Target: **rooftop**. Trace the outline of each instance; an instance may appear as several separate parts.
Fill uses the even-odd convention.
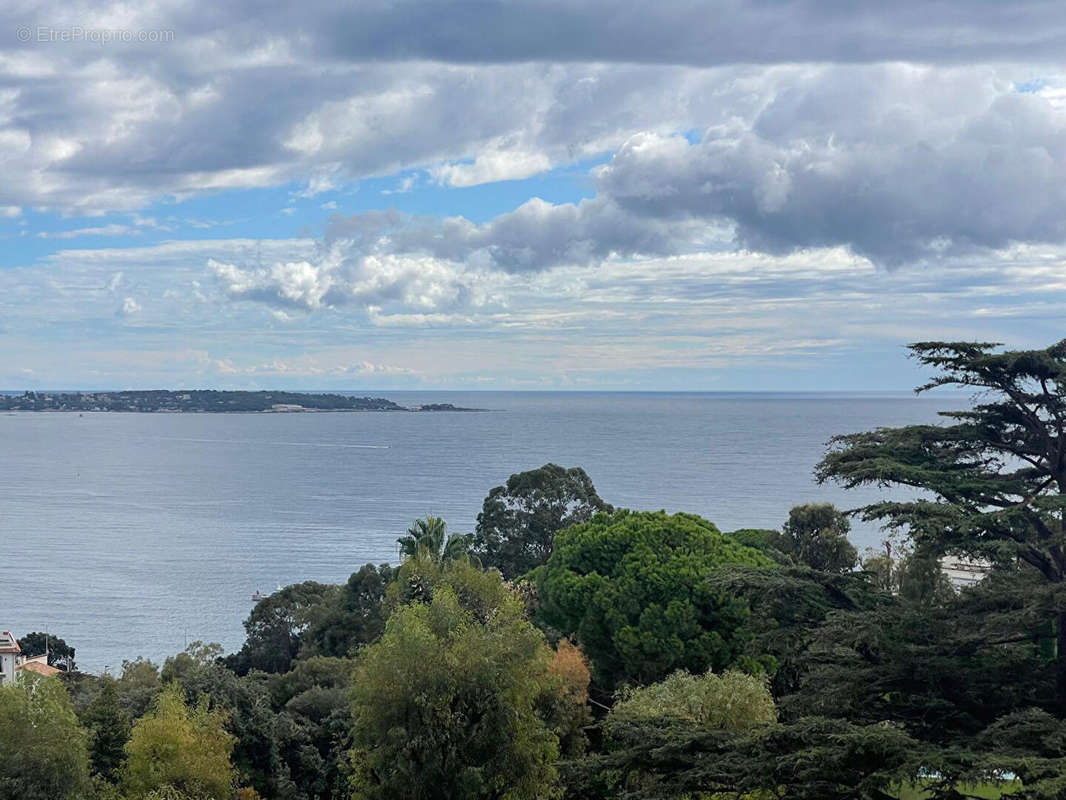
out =
[[[13,653],[18,654],[21,650],[15,637],[9,631],[0,631],[0,654],[9,654]]]
[[[31,672],[48,677],[58,675],[62,671],[41,661],[28,661],[16,667],[16,671],[26,671]]]

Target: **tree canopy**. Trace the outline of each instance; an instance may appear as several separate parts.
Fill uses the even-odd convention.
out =
[[[398,540],[400,556],[405,559],[410,558],[426,558],[440,562],[444,562],[464,558],[468,558],[473,539],[473,534],[447,534],[447,525],[442,518],[429,515],[414,522],[405,535]]]
[[[97,694],[88,707],[82,718],[89,734],[89,742],[92,772],[110,782],[115,782],[124,756],[124,747],[129,738],[131,724],[128,716],[121,706],[116,681],[108,676],[104,676],[101,680]]]
[[[0,797],[22,800],[82,800],[87,791],[89,782],[89,757],[86,734],[79,723],[66,690],[57,678],[45,678],[33,675],[22,675],[14,682],[0,687]]]
[[[511,475],[506,484],[491,489],[478,516],[474,536],[473,551],[485,566],[497,568],[508,579],[516,578],[545,563],[552,553],[556,534],[569,526],[588,521],[596,512],[611,512],[614,508],[600,498],[589,476],[580,467],[566,468],[550,463],[536,469]]]
[[[527,799],[550,797],[555,791],[558,738],[538,712],[542,696],[554,684],[550,652],[541,633],[524,619],[521,601],[506,592],[488,615],[483,602],[465,605],[455,587],[461,580],[435,586],[429,599],[400,606],[391,616],[381,639],[361,652],[353,686],[353,759],[355,797],[433,800]]]
[[[48,654],[47,664],[68,671],[76,670],[75,657],[75,649],[67,644],[63,639],[45,632],[32,632],[18,639],[18,643],[23,655],[28,658]]]
[[[857,550],[848,539],[850,524],[847,516],[830,504],[804,504],[792,508],[776,542],[778,548],[799,563],[820,571],[842,573],[854,568],[858,560]]]
[[[749,613],[745,601],[713,587],[707,579],[714,570],[728,566],[773,566],[770,558],[725,536],[711,523],[695,515],[623,511],[600,515],[560,533],[550,560],[537,574],[541,620],[564,635],[573,635],[591,659],[599,685],[606,690],[626,682],[645,683],[660,680],[679,668],[699,673],[728,666],[741,656]]]
[[[975,342],[923,342],[910,345],[912,357],[938,373],[917,391],[921,392],[938,387],[962,387],[976,392],[971,408],[941,413],[949,424],[905,426],[837,436],[817,469],[818,480],[836,480],[848,488],[863,485],[911,487],[926,493],[917,499],[887,500],[864,507],[862,516],[908,532],[918,548],[934,555],[953,553],[978,559],[1005,569],[1021,562],[1042,577],[1046,590],[1042,603],[1057,632],[1058,667],[1057,690],[1059,712],[1066,715],[1066,593],[1059,591],[1066,581],[1066,340],[1042,350],[1001,351],[996,344]]]
[[[306,581],[285,587],[257,602],[244,625],[247,635],[246,642],[240,651],[231,658],[231,665],[242,674],[253,668],[267,672],[286,672],[299,652],[302,634],[314,623],[315,615],[326,609],[327,601],[338,592],[337,587],[313,581]]]
[[[186,703],[184,694],[177,684],[169,684],[154,700],[151,710],[134,725],[130,739],[125,748],[126,761],[122,770],[122,787],[127,794],[139,798],[161,790],[170,789],[201,800],[230,800],[234,790],[236,776],[230,761],[234,738],[225,731],[225,716],[217,711],[211,711],[203,704],[190,708]]]

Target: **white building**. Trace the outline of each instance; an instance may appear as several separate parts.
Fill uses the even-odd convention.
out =
[[[1,631],[0,636],[0,686],[14,681],[18,672],[24,671],[47,677],[59,674],[60,670],[48,664],[48,653],[42,654],[32,657],[24,657],[15,637],[9,631]]]
[[[941,559],[941,569],[955,588],[960,589],[975,585],[985,578],[991,571],[991,564],[987,561],[966,558],[961,556],[947,556]]]
[[[15,638],[9,631],[1,631],[0,636],[0,686],[14,681],[17,668],[21,662],[21,651]]]

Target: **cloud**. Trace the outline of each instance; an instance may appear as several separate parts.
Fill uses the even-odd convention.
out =
[[[209,260],[208,267],[226,296],[232,300],[252,301],[283,309],[313,311],[353,305],[432,310],[444,308],[486,305],[491,299],[492,276],[427,256],[412,256],[381,252],[364,252],[355,247],[352,240],[339,240],[323,246],[312,260],[280,262],[267,266],[253,266]]]
[[[698,144],[677,136],[642,135],[631,138],[597,174],[597,189],[628,212],[643,218],[725,220],[736,226],[736,240],[741,247],[773,253],[841,245],[888,266],[1004,247],[1014,242],[1061,242],[1066,240],[1066,218],[1060,213],[1066,199],[1066,114],[1048,99],[1001,84],[990,71],[972,70],[939,73],[927,68],[893,65],[852,71],[846,76],[835,70],[816,73],[779,93],[750,121],[709,129]]]
[[[882,65],[848,70],[825,68],[790,74],[767,94],[760,108],[704,130],[695,138],[646,130],[625,140],[607,163],[591,172],[596,196],[576,204],[553,204],[536,198],[483,224],[459,218],[356,216],[331,220],[329,235],[338,240],[360,227],[359,248],[371,237],[378,252],[421,255],[474,268],[522,272],[577,265],[591,266],[610,260],[730,248],[780,254],[806,249],[844,246],[882,266],[938,262],[949,256],[995,251],[1019,242],[1066,242],[1066,109],[1044,93],[1021,92],[989,70],[943,70],[905,65]],[[457,166],[438,173],[438,179],[451,180]]]
[[[441,183],[456,187],[466,187],[487,183],[525,178],[549,170],[552,165],[551,159],[544,152],[497,151],[479,154],[472,163],[455,163],[442,165],[431,170],[431,174]]]
[[[112,237],[138,235],[142,232],[136,227],[116,223],[112,224],[60,231],[47,232],[38,232],[37,237],[45,239],[68,239],[86,236],[105,236]]]
[[[9,25],[89,26],[94,18],[131,30],[140,25],[176,32],[169,44],[0,42],[0,205],[85,215],[142,209],[151,203],[217,191],[296,185],[294,197],[309,198],[360,179],[418,169],[448,187],[525,178],[555,167],[609,154],[637,133],[669,134],[749,121],[792,82],[831,63],[842,74],[888,58],[936,63],[935,72],[957,63],[995,63],[1004,81],[1055,78],[1064,37],[1063,15],[1034,4],[982,4],[980,14],[962,2],[892,5],[789,2],[773,5],[721,2],[706,6],[673,0],[655,7],[570,3],[431,2],[373,3],[356,11],[313,3],[296,11],[279,3],[268,15],[250,15],[240,2],[222,9],[198,3],[154,5],[151,13],[109,3],[89,13],[47,2],[10,13]],[[937,94],[944,104],[959,99]],[[536,36],[547,25],[554,34]]]
[[[1007,5],[991,1],[944,0],[933,5],[916,0],[899,0],[888,5],[874,0],[785,0],[771,4],[730,0],[664,0],[653,5],[603,0],[563,3],[540,0],[514,4],[505,0],[369,0],[351,8],[316,0],[295,5],[277,0],[257,3],[237,2],[221,7],[179,3],[157,4],[142,11],[114,2],[93,7],[93,13],[71,13],[58,4],[17,6],[10,12],[11,24],[97,24],[176,30],[164,53],[176,60],[192,59],[237,68],[297,63],[314,53],[326,62],[429,60],[456,63],[494,63],[540,61],[572,61],[665,63],[703,66],[739,62],[769,63],[807,60],[861,62],[892,60],[949,61],[1058,58],[1066,44],[1063,15],[1058,6],[1037,0],[1021,0]],[[38,74],[51,66],[27,47],[17,51],[19,69]],[[121,49],[129,60],[160,58],[160,44],[132,43]],[[84,43],[81,50],[99,53],[99,45]]]

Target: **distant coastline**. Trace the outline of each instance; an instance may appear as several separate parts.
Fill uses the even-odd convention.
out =
[[[317,412],[480,412],[488,409],[458,407],[449,403],[434,403],[415,406],[404,406],[388,399],[371,397],[356,397],[333,393],[310,393],[278,391],[158,390],[141,391],[71,392],[29,392],[13,395],[0,395],[0,411],[59,412],[206,413],[294,413]]]

